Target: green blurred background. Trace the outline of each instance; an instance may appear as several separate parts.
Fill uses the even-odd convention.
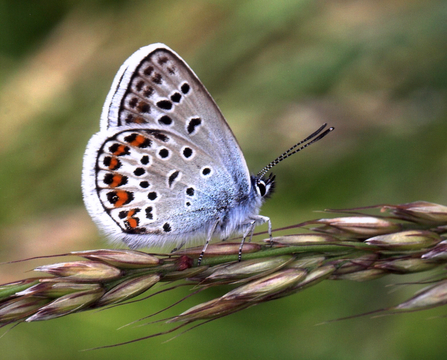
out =
[[[291,0],[135,1],[3,0],[0,4],[0,221],[1,261],[107,246],[85,211],[81,196],[80,179],[84,148],[91,135],[98,130],[101,108],[118,67],[139,47],[155,42],[165,42],[188,62],[217,101],[240,143],[253,173],[326,121],[337,129],[328,138],[275,168],[278,186],[273,198],[263,207],[262,214],[270,216],[275,228],[322,216],[313,210],[424,200],[447,204],[447,142],[447,2],[434,0],[320,1]],[[80,353],[82,349],[128,340],[167,329],[161,324],[115,330],[120,326],[163,308],[190,292],[184,288],[135,304],[101,312],[82,313],[42,323],[22,324],[0,339],[1,359],[153,359],[157,358],[206,359],[445,359],[447,354],[445,309],[373,319],[367,317],[315,327],[320,322],[396,304],[410,296],[418,287],[386,288],[389,283],[412,280],[416,277],[392,277],[366,283],[326,282],[294,296],[255,307],[198,328],[170,342],[157,338],[118,348]],[[0,282],[12,281],[33,275],[25,271],[53,260],[49,259],[1,266]],[[167,312],[171,316],[222,293],[222,289],[203,293]]]

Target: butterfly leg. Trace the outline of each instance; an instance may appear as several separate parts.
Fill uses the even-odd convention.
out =
[[[270,244],[273,244],[272,237],[273,239],[272,232],[272,226],[270,218],[265,216],[258,215],[255,219],[257,223],[262,224],[267,222],[268,226],[268,232],[269,236]]]
[[[182,241],[180,244],[173,249],[172,248],[171,253],[173,253],[181,249],[186,243],[186,241]]]
[[[270,247],[274,246],[273,245],[272,227],[272,226],[270,218],[266,217],[266,220],[265,220],[268,224],[268,231],[270,243]]]
[[[250,237],[248,242],[251,242],[255,228],[257,223],[260,224],[267,222],[268,224],[268,231],[270,239],[270,243],[273,244],[272,239],[272,227],[270,218],[263,216],[259,215],[253,218],[253,219],[248,225],[247,231],[244,233],[239,249],[238,257],[238,261],[241,261],[242,256],[242,252],[243,246],[248,235],[250,233]]]
[[[269,217],[262,216],[258,216],[262,218],[262,222],[264,223],[267,222],[268,226],[268,231],[270,243],[271,245],[273,244],[272,237],[273,239],[272,232],[272,226],[271,221]]]
[[[209,233],[208,234],[207,239],[205,243],[201,253],[198,259],[197,264],[199,267],[200,265],[202,260],[205,252],[209,244],[216,229],[218,224],[219,224],[219,220],[217,220],[210,229]]]
[[[238,261],[240,262],[242,258],[242,252],[243,246],[248,235],[249,233],[250,235],[249,243],[250,242],[251,242],[256,222],[256,220],[252,220],[248,225],[248,226],[247,230],[244,233],[241,241],[238,253]]]

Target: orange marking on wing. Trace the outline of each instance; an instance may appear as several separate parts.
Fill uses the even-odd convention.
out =
[[[123,178],[122,175],[118,174],[114,175],[113,178],[112,182],[109,186],[113,188],[119,186],[121,183]]]
[[[145,137],[141,135],[137,135],[134,140],[130,143],[131,145],[137,147],[145,142],[146,138]]]
[[[134,118],[132,122],[138,124],[140,124],[147,123],[147,122],[143,117],[137,116],[138,117]]]
[[[138,226],[138,220],[134,218],[128,218],[127,221],[129,227],[134,229],[135,228]]]
[[[114,205],[116,209],[116,207],[121,207],[129,200],[129,196],[127,192],[125,191],[118,191],[117,190],[116,195],[118,198]]]
[[[124,145],[119,145],[116,150],[113,154],[114,155],[119,156],[125,153],[126,151],[126,146]]]
[[[109,169],[111,170],[115,170],[119,163],[118,159],[116,157],[112,157],[110,161]]]
[[[127,218],[126,216],[127,223],[129,227],[134,229],[138,227],[138,222],[139,222],[137,218],[133,218],[132,215],[133,217],[136,213],[136,210],[134,209],[127,211]]]

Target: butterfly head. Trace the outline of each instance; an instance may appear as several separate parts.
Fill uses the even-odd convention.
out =
[[[275,175],[271,173],[270,173],[268,177],[263,176],[261,177],[256,176],[252,176],[252,180],[253,186],[256,191],[256,193],[260,198],[265,199],[269,198],[272,194],[274,192],[275,186]]]

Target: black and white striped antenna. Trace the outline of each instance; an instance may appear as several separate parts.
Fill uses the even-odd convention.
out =
[[[257,174],[257,178],[261,178],[276,165],[288,157],[304,149],[310,145],[320,140],[330,133],[330,132],[334,130],[334,127],[330,127],[325,130],[327,123],[324,123],[320,128],[310,135],[290,148],[266,166]],[[303,145],[300,147],[298,146]]]

